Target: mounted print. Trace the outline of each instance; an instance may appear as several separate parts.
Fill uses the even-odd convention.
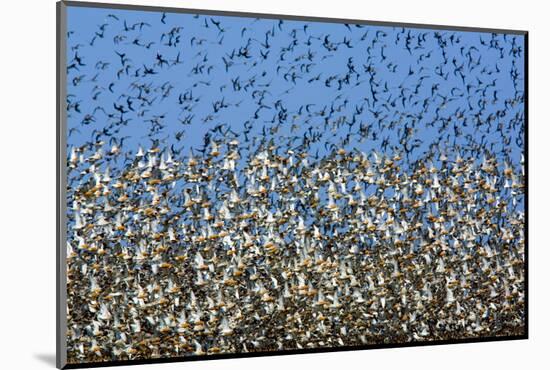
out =
[[[527,338],[527,32],[516,31],[106,4],[67,1],[58,5],[58,366],[66,368],[329,351]]]

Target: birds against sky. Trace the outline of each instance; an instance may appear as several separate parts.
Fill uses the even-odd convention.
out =
[[[524,332],[524,73],[524,45],[522,36],[338,23],[69,7],[67,42],[67,212],[68,320],[67,345],[69,362],[83,362],[328,347],[514,335]]]

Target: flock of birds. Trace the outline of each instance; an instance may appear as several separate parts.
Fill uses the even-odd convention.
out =
[[[67,66],[67,227],[67,355],[70,363],[174,357],[518,335],[525,331],[524,247],[525,239],[523,137],[524,133],[523,44],[521,36],[343,24],[69,7]]]

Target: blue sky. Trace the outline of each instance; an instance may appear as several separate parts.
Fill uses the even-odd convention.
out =
[[[273,129],[275,141],[299,147],[305,138],[319,137],[309,148],[310,154],[323,153],[336,147],[356,148],[365,152],[403,150],[403,130],[410,130],[408,145],[418,144],[411,154],[412,159],[419,158],[433,145],[443,148],[454,145],[463,149],[470,143],[486,147],[502,159],[518,164],[522,152],[523,120],[523,37],[512,35],[328,23],[230,17],[77,7],[68,7],[68,145],[81,145],[90,141],[125,137],[123,151],[135,154],[138,144],[148,147],[156,139],[165,147],[172,147],[187,156],[190,148],[201,148],[204,136],[220,125],[230,128],[244,142],[243,130],[250,129],[242,149],[255,148],[254,139]],[[140,108],[140,90],[135,86],[141,86],[141,96],[151,104]],[[504,147],[510,151],[506,157],[502,151]],[[224,60],[233,63],[227,69]],[[155,74],[143,74],[148,69]]]

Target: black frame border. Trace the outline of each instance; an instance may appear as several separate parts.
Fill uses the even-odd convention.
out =
[[[529,218],[528,175],[529,171],[528,150],[529,129],[528,112],[529,108],[528,91],[528,46],[529,32],[524,30],[485,28],[428,24],[393,22],[281,14],[170,7],[61,0],[56,3],[56,135],[56,300],[56,367],[60,369],[70,369],[199,361],[275,356],[352,351],[371,349],[400,348],[442,345],[522,340],[529,339],[529,273],[528,264],[529,240],[528,236],[529,226]],[[218,354],[147,359],[106,361],[102,362],[67,363],[66,348],[66,262],[66,217],[66,113],[64,109],[64,99],[66,95],[66,75],[65,71],[66,61],[66,10],[67,6],[158,12],[225,16],[333,23],[343,23],[367,25],[466,32],[499,33],[524,36],[524,172],[524,205],[525,209],[524,240],[524,257],[525,333],[520,335],[471,338],[451,340],[415,341],[403,343],[391,343],[289,350]]]

